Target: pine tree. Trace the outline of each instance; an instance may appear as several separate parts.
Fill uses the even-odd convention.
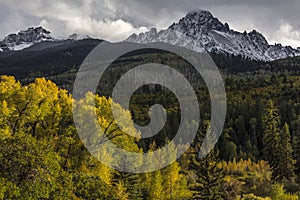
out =
[[[192,161],[190,166],[191,170],[194,170],[197,176],[197,179],[195,184],[191,185],[190,189],[192,190],[193,194],[193,195],[192,199],[211,200],[219,200],[223,199],[224,195],[221,191],[221,185],[223,181],[224,177],[223,176],[222,171],[217,165],[217,154],[215,151],[211,151],[205,158],[200,159],[197,153],[193,155]]]
[[[298,133],[294,138],[294,157],[296,161],[295,167],[295,171],[296,175],[300,176],[300,134]]]
[[[278,154],[279,152],[278,159],[278,165],[273,170],[273,175],[275,179],[276,180],[281,181],[285,179],[287,180],[291,180],[294,176],[294,170],[293,151],[291,142],[291,138],[288,124],[286,122],[283,129],[280,133],[280,138],[278,148]]]
[[[266,105],[262,119],[264,130],[263,138],[264,148],[264,156],[265,158],[269,163],[273,171],[278,168],[279,162],[278,164],[280,152],[279,148],[279,137],[280,131],[279,127],[280,123],[280,118],[278,110],[275,106],[272,100],[269,100]]]

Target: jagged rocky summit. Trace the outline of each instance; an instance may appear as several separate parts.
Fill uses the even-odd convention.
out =
[[[215,18],[209,11],[199,10],[190,12],[178,22],[174,23],[165,30],[157,31],[154,27],[148,32],[142,33],[138,35],[134,34],[125,40],[126,42],[142,43],[163,42],[187,48],[199,52],[206,51],[214,53],[219,53],[233,55],[239,55],[245,58],[256,60],[271,61],[289,57],[300,56],[300,49],[294,49],[289,46],[283,46],[280,44],[270,45],[264,36],[256,30],[249,32],[244,32],[242,33],[237,31],[231,30],[228,24],[220,22],[219,19]]]
[[[44,41],[54,41],[54,38],[51,37],[51,32],[46,30],[42,27],[38,27],[34,28],[33,27],[31,28],[26,29],[28,30],[21,31],[16,34],[10,34],[3,39],[0,43],[0,51],[17,50],[21,50],[25,48],[29,47],[36,43],[38,43]]]

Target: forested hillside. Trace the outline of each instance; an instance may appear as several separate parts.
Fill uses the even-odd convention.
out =
[[[297,199],[299,192],[299,161],[300,137],[299,133],[300,121],[299,89],[300,77],[287,72],[281,73],[266,71],[233,75],[225,75],[228,103],[228,112],[223,134],[215,150],[204,159],[200,159],[196,156],[204,134],[209,123],[209,117],[210,105],[208,95],[205,89],[198,89],[197,94],[201,97],[200,104],[202,115],[202,125],[192,147],[178,161],[163,169],[152,173],[140,174],[121,173],[105,166],[92,157],[82,144],[73,125],[72,112],[72,97],[66,90],[60,89],[52,82],[45,79],[37,79],[33,82],[23,86],[12,77],[2,76],[0,84],[1,111],[0,164],[0,189],[0,199],[192,199],[271,199]],[[95,98],[101,127],[111,129],[107,133],[118,145],[133,151],[152,151],[172,139],[170,133],[175,132],[179,123],[177,101],[171,93],[165,93],[159,89],[155,92],[145,88],[143,94],[137,92],[132,99],[131,109],[135,112],[134,118],[142,123],[147,121],[147,108],[155,103],[168,102],[165,106],[168,111],[168,125],[159,135],[146,141],[132,138],[115,127],[115,121],[109,126],[112,119],[110,105],[112,101],[108,98],[87,94],[86,99],[78,100],[75,104],[82,104],[90,98]],[[144,105],[140,105],[145,99],[149,100]]]
[[[278,199],[282,200],[297,199],[300,194],[300,93],[299,58],[291,58],[267,63],[243,59],[235,56],[212,55],[223,76],[227,97],[227,115],[224,130],[214,151],[202,160],[196,157],[210,121],[210,99],[207,89],[200,76],[188,63],[171,54],[146,50],[142,52],[133,52],[116,60],[100,80],[97,95],[88,93],[84,99],[73,99],[71,93],[77,70],[82,60],[72,60],[72,55],[76,55],[79,48],[69,55],[66,49],[63,55],[66,55],[64,68],[42,59],[40,62],[48,67],[35,67],[40,64],[32,65],[31,72],[19,77],[18,70],[28,71],[29,62],[21,66],[7,67],[13,61],[8,61],[6,67],[1,67],[1,74],[17,76],[1,76],[0,91],[0,199],[210,199]],[[72,103],[81,107],[94,98],[96,102],[96,108],[86,106],[84,112],[89,112],[94,109],[98,116],[98,122],[109,138],[120,147],[135,152],[147,152],[155,150],[172,140],[178,129],[180,122],[180,107],[175,95],[165,88],[153,85],[143,87],[136,91],[131,99],[130,109],[134,121],[139,124],[147,124],[150,119],[148,115],[149,107],[155,104],[163,104],[168,114],[167,123],[158,135],[145,139],[134,138],[121,131],[114,120],[111,111],[111,90],[123,73],[138,65],[152,62],[167,64],[180,72],[194,85],[201,112],[201,124],[198,134],[189,150],[179,159],[169,166],[155,172],[142,174],[121,173],[100,163],[84,147],[76,131],[73,120]],[[128,111],[119,110],[127,118]],[[127,128],[138,134],[133,126]],[[32,55],[32,60],[40,57]],[[19,59],[25,61],[26,56]],[[53,55],[61,56],[60,52]],[[107,152],[101,152],[104,157]]]

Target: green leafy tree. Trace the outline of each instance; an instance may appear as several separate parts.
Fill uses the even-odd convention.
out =
[[[145,199],[149,200],[154,199],[164,199],[164,190],[163,183],[164,185],[163,176],[160,170],[154,172],[148,173],[145,174],[145,183],[144,187]]]
[[[39,141],[29,135],[19,133],[18,136],[0,141],[0,176],[6,179],[7,181],[17,185],[20,190],[20,194],[23,199],[47,199],[51,197],[59,197],[62,199],[67,199],[72,198],[72,185],[70,177],[62,170],[59,163],[60,159],[59,155],[52,150],[54,149],[45,142],[47,141]]]
[[[284,185],[276,183],[272,186],[272,190],[270,196],[272,200],[298,200],[298,196],[286,193],[285,188],[284,190]]]
[[[187,183],[185,176],[181,173],[181,168],[177,161],[165,168],[161,170],[163,175],[164,181],[163,179],[164,192],[163,192],[165,196],[164,199],[168,199],[172,200],[179,199],[186,199],[191,197],[192,195],[188,188]]]
[[[6,180],[8,179],[0,178],[0,200],[7,200],[20,199],[20,189],[13,183]]]
[[[165,199],[169,200],[178,199],[187,199],[191,197],[191,193],[188,188],[186,178],[182,172],[181,167],[178,162],[173,160],[176,160],[177,150],[176,152],[175,146],[173,142],[169,142],[169,147],[162,151],[161,157],[155,156],[154,160],[148,161],[149,165],[153,165],[158,164],[154,162],[166,162],[171,164],[164,168],[153,172],[146,173],[144,176],[144,185],[143,190],[145,195],[144,195],[146,199]],[[157,149],[154,142],[150,147],[150,152],[148,153],[152,153]]]
[[[128,199],[133,200],[141,200],[145,198],[143,198],[142,187],[142,178],[140,175],[131,173],[120,172],[116,171],[115,173],[114,182],[115,180],[117,184],[115,185],[122,184],[125,189],[128,196]]]
[[[81,199],[106,199],[117,200],[119,199],[115,191],[114,192],[114,187],[102,181],[100,177],[96,176],[92,176],[85,174],[75,174],[73,178],[74,186],[74,192],[76,196],[77,197]]]

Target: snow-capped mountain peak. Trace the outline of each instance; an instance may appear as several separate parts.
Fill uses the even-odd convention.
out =
[[[176,23],[174,23],[165,30],[157,32],[155,28],[151,29],[149,32],[138,34],[140,35],[133,34],[124,41],[140,43],[163,42],[179,46],[185,47],[192,50],[200,52],[204,50],[215,53],[220,53],[232,55],[239,55],[245,58],[267,61],[280,59],[292,56],[296,56],[300,55],[300,49],[294,49],[290,47],[284,47],[281,45],[270,45],[262,34],[254,30],[248,33],[246,31],[242,33],[230,29],[229,25],[227,23],[223,23],[213,16],[209,11],[201,10],[197,10],[190,12]]]
[[[11,50],[21,50],[25,48],[27,48],[36,43],[38,43],[44,41],[54,41],[54,38],[51,37],[51,32],[46,30],[42,27],[32,27],[21,31],[16,34],[10,34],[3,39],[0,43],[0,48],[2,51]]]
[[[189,32],[190,30],[197,31],[206,31],[210,30],[210,29],[219,31],[228,32],[229,28],[228,24],[223,24],[208,11],[202,10],[197,10],[195,11],[189,12],[188,14],[177,23],[172,24],[169,28],[175,30],[187,31]]]

